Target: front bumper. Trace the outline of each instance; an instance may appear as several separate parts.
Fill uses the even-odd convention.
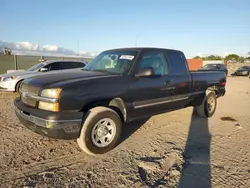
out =
[[[15,91],[16,81],[17,80],[10,80],[8,81],[0,81],[0,90],[9,91]]]
[[[22,102],[18,97],[14,101],[16,115],[22,124],[29,129],[41,135],[47,136],[52,138],[61,139],[70,139],[77,138],[79,135],[80,129],[82,122],[82,112],[50,112],[26,106]]]

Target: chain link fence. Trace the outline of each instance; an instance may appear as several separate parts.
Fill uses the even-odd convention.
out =
[[[0,74],[4,74],[5,73],[9,70],[16,70],[23,69],[25,70],[31,67],[36,64],[40,63],[41,57],[41,56],[30,56],[12,55],[0,55]],[[80,60],[86,62],[88,62],[92,60],[92,58],[88,58],[66,57],[58,57],[46,56],[42,56],[44,60],[62,60],[60,59],[69,60]]]

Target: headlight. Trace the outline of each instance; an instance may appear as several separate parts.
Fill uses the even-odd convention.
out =
[[[2,81],[9,81],[16,78],[16,76],[13,76],[4,78],[3,79]]]
[[[38,107],[40,109],[49,111],[58,112],[59,110],[59,104],[57,103],[49,103],[40,101]]]
[[[54,88],[56,89],[44,89],[41,94],[42,97],[46,97],[51,98],[58,99],[62,89],[58,88]]]
[[[56,112],[60,111],[59,110],[59,103],[57,102],[50,102],[39,101],[39,103],[38,108],[44,110]],[[58,99],[62,90],[61,88],[54,88],[50,89],[46,89],[42,90],[41,95],[41,97],[44,97],[54,99]]]

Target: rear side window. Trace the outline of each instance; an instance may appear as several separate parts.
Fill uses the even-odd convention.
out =
[[[81,68],[85,66],[85,64],[83,63],[78,62],[74,62],[74,67],[77,68]]]
[[[48,68],[49,71],[58,70],[60,70],[60,63],[58,62],[54,62],[56,63],[52,63],[45,66],[44,68]]]
[[[168,61],[169,60],[171,68],[171,73],[174,74],[187,74],[188,72],[187,66],[186,63],[186,59],[183,53],[181,53],[177,51],[167,51],[166,53]]]
[[[81,67],[83,67],[83,65],[82,63],[80,67],[80,63],[76,62],[61,62],[61,66],[60,66],[62,70],[65,69],[71,69]]]

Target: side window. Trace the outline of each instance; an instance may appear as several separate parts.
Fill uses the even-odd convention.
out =
[[[156,75],[164,75],[168,74],[168,68],[167,63],[165,58],[164,53],[160,52],[147,52],[145,53],[144,53],[141,59],[138,63],[138,71],[144,68],[150,67],[153,68],[155,76]]]
[[[75,62],[62,62],[61,61],[60,66],[62,70],[66,69],[70,69],[75,68],[74,63]]]
[[[167,54],[167,58],[169,59],[171,67],[171,73],[174,74],[187,74],[188,72],[187,66],[186,63],[186,59],[183,53],[181,53],[177,51],[168,51]]]
[[[49,71],[58,70],[60,70],[60,62],[54,62],[56,63],[52,63],[45,66],[44,68],[48,68]]]
[[[78,62],[74,62],[74,67],[77,68],[81,68],[85,66],[85,64],[83,63]]]

